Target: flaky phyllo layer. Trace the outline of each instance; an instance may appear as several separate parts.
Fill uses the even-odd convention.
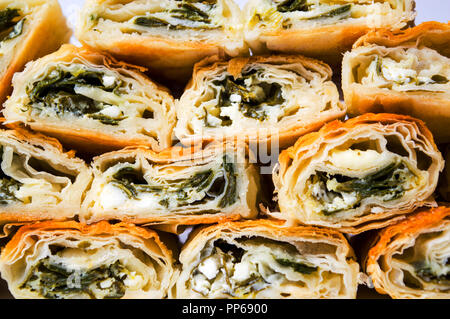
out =
[[[444,94],[448,94],[450,86],[450,59],[429,48],[411,48],[359,47],[349,54],[348,60],[352,68],[352,76],[351,83],[361,84],[368,87],[384,88],[402,92],[426,91]]]
[[[326,226],[341,227],[351,232],[358,232],[367,227],[373,227],[368,223],[377,221],[383,223],[395,215],[406,212],[427,202],[436,187],[439,172],[443,167],[443,159],[433,142],[428,139],[425,131],[420,132],[414,122],[402,121],[383,124],[374,122],[365,124],[364,119],[368,120],[373,116],[369,115],[351,120],[345,126],[338,125],[333,129],[331,124],[320,131],[317,137],[323,132],[322,138],[310,139],[314,142],[309,145],[300,143],[280,156],[280,171],[273,176],[277,186],[281,211],[286,213],[286,219],[295,219],[308,223]]]
[[[95,178],[86,202],[88,212],[87,219],[99,219],[106,216],[121,219],[131,218],[139,221],[174,222],[183,217],[202,220],[208,216],[220,218],[229,215],[251,217],[255,215],[256,211],[257,176],[256,171],[245,156],[245,149],[239,149],[232,147],[226,148],[219,145],[216,149],[212,148],[207,149],[204,156],[195,153],[183,158],[158,156],[142,149],[130,150],[107,154],[96,159],[95,164]]]
[[[106,135],[111,140],[118,139],[127,141],[132,144],[138,141],[149,144],[156,149],[163,149],[171,145],[171,133],[175,120],[172,98],[167,91],[158,87],[136,69],[122,65],[96,53],[69,45],[65,45],[55,53],[28,65],[25,71],[14,78],[14,93],[5,106],[4,113],[8,123],[19,121],[24,122],[44,132],[49,126],[56,127],[53,131],[64,130],[73,125],[83,128],[82,134],[91,136],[95,144],[95,138]],[[126,141],[121,143],[127,145]]]
[[[72,217],[78,212],[87,187],[91,179],[91,172],[81,159],[74,158],[72,154],[62,152],[59,145],[55,145],[55,141],[50,141],[24,133],[2,130],[0,134],[0,221],[17,220],[22,221],[46,218],[62,219]]]
[[[448,261],[450,257],[450,224],[448,208],[440,207],[429,211],[419,213],[409,220],[393,226],[381,233],[380,238],[371,250],[368,257],[367,271],[371,276],[376,288],[381,292],[386,293],[395,298],[448,298],[450,291],[450,266]]]
[[[301,57],[274,56],[269,58],[234,59],[229,62],[201,63],[197,66],[191,84],[177,103],[177,112],[179,120],[175,132],[182,141],[201,139],[224,139],[234,136],[241,138],[248,136],[253,139],[261,134],[261,139],[279,135],[300,134],[312,129],[317,123],[341,116],[345,110],[340,103],[337,88],[330,80],[331,74],[329,67],[319,62]]]
[[[121,224],[110,226],[103,223],[98,225],[78,227],[75,223],[43,223],[30,227],[24,227],[8,247],[0,263],[3,278],[8,281],[10,290],[16,298],[79,299],[158,298],[165,297],[173,271],[171,256],[155,234],[149,231]]]
[[[353,260],[345,258],[343,243],[335,242],[319,235],[315,238],[302,237],[302,229],[298,229],[298,237],[285,237],[281,234],[270,234],[271,228],[265,229],[263,224],[260,229],[256,221],[253,226],[245,225],[241,231],[232,225],[224,224],[221,234],[217,227],[204,230],[197,234],[198,240],[194,239],[184,248],[180,259],[183,265],[183,270],[177,282],[177,297],[182,298],[335,298],[343,297],[348,299],[353,297],[358,266]]]
[[[246,15],[246,27],[254,32],[261,31],[270,31],[274,32],[284,30],[307,29],[336,24],[362,24],[372,27],[381,27],[387,25],[394,25],[400,28],[414,15],[411,11],[413,7],[411,1],[405,0],[379,1],[355,0],[357,1],[327,0],[253,0],[248,3],[245,11]]]
[[[144,37],[152,37],[165,38],[180,41],[205,41],[215,43],[219,43],[231,52],[239,50],[242,40],[234,38],[243,38],[240,33],[242,26],[241,13],[236,4],[231,1],[223,0],[190,1],[186,0],[172,0],[154,1],[150,0],[128,1],[107,0],[101,1],[89,1],[83,10],[80,27],[84,32],[101,33],[102,37],[115,36],[138,35]],[[83,36],[88,43],[91,35]]]

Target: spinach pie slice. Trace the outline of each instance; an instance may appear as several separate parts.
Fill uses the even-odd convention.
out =
[[[77,37],[83,44],[96,49],[110,53],[122,60],[147,67],[153,72],[176,81],[187,80],[191,75],[193,65],[204,57],[219,54],[229,56],[236,56],[242,54],[248,54],[243,38],[242,25],[242,16],[239,6],[231,0],[87,0],[82,10],[76,31]]]
[[[74,151],[64,152],[59,142],[52,138],[22,130],[0,130],[0,223],[36,221],[47,219],[61,220],[75,217],[80,211],[80,207],[92,179],[91,170],[84,161],[76,157]]]
[[[2,278],[7,281],[10,292],[15,298],[26,299],[144,299],[160,299],[166,296],[175,272],[173,253],[154,231],[123,223],[112,225],[106,222],[90,225],[86,225],[71,221],[65,222],[45,222],[27,225],[21,227],[2,251],[0,259],[0,269]]]
[[[72,33],[67,24],[60,6],[57,0],[2,0],[0,3],[0,103],[3,103],[11,92],[11,81],[15,73],[21,71],[27,62],[48,54],[58,49],[64,43],[68,42]]]
[[[397,299],[450,299],[450,208],[442,206],[435,208],[420,211],[405,220],[380,231],[366,257],[364,265],[366,272],[370,276],[377,291]]]
[[[259,193],[259,173],[250,158],[251,154],[245,144],[223,143],[213,143],[204,148],[200,147],[184,148],[176,147],[157,153],[145,148],[127,148],[120,151],[104,154],[94,159],[93,163],[94,175],[92,186],[85,200],[82,219],[90,223],[94,221],[109,219],[120,220],[140,224],[186,225],[215,222],[228,219],[253,218],[258,214],[257,203]]]
[[[172,130],[176,121],[173,97],[169,94],[168,90],[155,83],[142,73],[144,69],[123,63],[97,52],[67,44],[58,51],[44,57],[29,64],[23,72],[16,75],[13,80],[14,92],[5,104],[3,113],[6,119],[6,125],[13,127],[18,124],[23,123],[33,129],[58,138],[63,142],[82,150],[98,153],[121,148],[132,145],[145,145],[159,151],[172,145]]]
[[[430,129],[438,143],[450,143],[450,132],[448,128],[450,121],[450,23],[426,22],[415,27],[404,30],[390,31],[385,29],[375,30],[369,33],[358,40],[351,51],[347,52],[344,56],[342,71],[342,85],[345,101],[348,106],[350,115],[355,116],[369,112],[379,113],[383,112],[390,113],[406,114],[423,120]]]
[[[278,55],[274,56],[241,57],[226,61],[216,57],[210,57],[197,64],[192,78],[181,98],[176,103],[178,120],[174,133],[183,144],[194,144],[200,141],[223,140],[244,140],[251,143],[266,143],[281,147],[290,146],[303,134],[320,128],[324,123],[344,116],[346,109],[340,101],[337,87],[331,80],[332,72],[330,67],[323,62],[299,56]]]
[[[197,298],[210,299],[234,299],[238,298],[273,299],[291,298],[295,299],[318,298],[355,298],[358,284],[359,265],[356,260],[352,249],[343,235],[336,231],[322,228],[299,226],[288,227],[273,221],[260,219],[254,221],[228,222],[200,228],[191,233],[187,242],[183,247],[180,255],[181,271],[173,290],[176,298],[189,299]]]
[[[274,172],[273,178],[278,196],[278,201],[281,213],[275,215],[279,218],[301,223],[335,228],[347,233],[360,233],[367,230],[384,227],[404,218],[418,207],[435,204],[433,194],[437,186],[439,175],[444,166],[444,159],[435,144],[431,133],[422,121],[406,116],[391,114],[373,114],[369,113],[343,122],[337,121],[329,123],[317,132],[311,133],[300,138],[294,146],[282,152],[279,158],[279,167]]]
[[[245,32],[245,38],[253,52],[261,53],[266,51],[302,54],[320,59],[333,64],[340,64],[344,52],[350,49],[353,43],[361,36],[373,28],[399,29],[405,27],[415,19],[414,0],[276,0],[249,0],[244,8]]]

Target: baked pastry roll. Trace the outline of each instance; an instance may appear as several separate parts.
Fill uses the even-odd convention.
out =
[[[215,57],[207,58],[195,66],[193,77],[183,94],[176,104],[178,119],[174,134],[185,144],[196,143],[201,140],[242,139],[252,142],[278,142],[280,146],[292,145],[299,136],[320,127],[326,122],[345,115],[345,107],[340,103],[338,89],[331,80],[332,71],[329,66],[319,61],[299,56],[279,56],[236,58],[226,62]]]
[[[259,299],[308,298],[355,298],[358,284],[359,265],[356,261],[351,248],[342,234],[332,230],[301,226],[293,227],[286,227],[278,223],[263,219],[254,221],[221,223],[194,231],[179,255],[182,269],[176,283],[176,297],[185,299],[200,298],[255,298]]]
[[[421,121],[407,116],[391,114],[373,114],[369,113],[349,120],[345,122],[335,121],[324,126],[320,131],[308,134],[299,139],[295,145],[279,154],[279,170],[274,172],[273,178],[278,194],[278,201],[281,213],[277,217],[293,222],[336,228],[344,232],[357,234],[367,230],[384,227],[404,217],[418,207],[435,204],[432,195],[437,185],[440,171],[444,168],[444,161],[433,140],[431,133]]]
[[[15,72],[21,71],[25,64],[29,61],[35,59],[58,49],[60,45],[69,41],[72,32],[66,23],[66,20],[64,16],[57,0],[1,0],[0,6],[0,103],[3,103],[11,91],[11,80]]]
[[[111,225],[106,222],[90,225],[86,225],[71,221],[66,222],[44,222],[23,226],[14,236],[1,253],[0,268],[2,278],[6,280],[10,291],[15,298],[28,299],[106,299],[133,298],[138,299],[165,298],[175,271],[172,253],[161,240],[156,232],[129,224],[122,223]]]
[[[81,217],[88,222],[109,219],[116,219],[141,224],[171,224],[184,225],[215,222],[229,219],[254,218],[257,214],[258,183],[259,179],[258,172],[247,156],[245,144],[222,144],[218,143],[209,145],[203,149],[198,147],[187,149],[176,147],[157,153],[145,148],[128,148],[120,151],[108,153],[95,158],[93,163],[94,175],[92,186],[83,205],[86,216]]]
[[[450,208],[441,206],[433,209],[422,211],[399,223],[382,230],[370,250],[366,259],[366,271],[370,276],[377,291],[399,299],[413,298],[448,299],[450,295],[450,267],[448,261],[450,257]]]
[[[60,50],[29,64],[23,72],[15,76],[13,81],[14,89],[12,96],[5,104],[3,113],[7,121],[6,124],[24,123],[34,130],[55,136],[62,141],[81,149],[97,152],[120,148],[131,145],[147,145],[156,150],[161,150],[171,146],[173,127],[176,121],[173,98],[166,89],[158,86],[140,72],[140,70],[93,51],[65,44]]]
[[[345,101],[348,106],[350,115],[357,115],[369,112],[382,112],[407,114],[424,120],[439,143],[450,141],[450,132],[448,128],[450,120],[450,23],[427,22],[415,27],[401,31],[377,30],[369,33],[357,41],[351,51],[346,53],[343,60],[342,75],[342,85]]]
[[[245,16],[245,38],[254,52],[269,51],[292,53],[297,53],[318,58],[334,64],[342,59],[341,54],[350,49],[353,43],[361,36],[371,29],[384,27],[395,29],[403,27],[415,19],[414,0],[369,1],[365,0],[249,0],[244,8]]]
[[[0,157],[1,161],[0,170],[0,224],[11,222],[33,221],[47,219],[64,219],[73,217],[79,213],[81,204],[92,178],[91,170],[84,161],[76,157],[74,152],[64,152],[58,141],[39,134],[33,134],[24,130],[17,131],[11,130],[0,130]]]
[[[151,0],[134,1],[130,0],[87,0],[82,10],[76,31],[77,37],[82,43],[93,48],[108,52],[123,60],[148,67],[152,72],[177,80],[184,80],[190,77],[193,65],[204,57],[218,54],[235,56],[242,53],[248,53],[244,43],[242,30],[243,22],[239,6],[231,0],[165,0],[161,1]]]

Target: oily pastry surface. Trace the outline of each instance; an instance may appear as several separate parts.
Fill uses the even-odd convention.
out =
[[[412,212],[415,208],[425,205],[435,205],[432,195],[437,185],[439,173],[444,168],[444,161],[433,140],[431,133],[422,121],[406,116],[391,114],[373,114],[369,113],[344,122],[336,121],[329,123],[316,132],[308,134],[299,139],[294,146],[282,152],[279,158],[279,169],[274,171],[273,179],[278,193],[278,201],[281,213],[275,215],[279,218],[295,223],[302,223],[336,228],[344,232],[359,233],[371,229],[384,227]]]
[[[185,225],[207,223],[244,218],[255,218],[258,212],[256,205],[259,191],[259,175],[244,144],[224,143],[213,143],[204,148],[200,147],[184,148],[176,147],[157,153],[143,147],[131,148],[105,154],[95,158],[93,163],[94,175],[92,186],[83,205],[84,214],[81,219],[91,222],[104,219],[116,219],[142,224],[168,224]]]
[[[274,299],[293,298],[355,298],[356,294],[359,266],[354,257],[353,252],[343,235],[333,230],[305,226],[286,227],[276,221],[261,220],[238,222],[228,222],[201,228],[192,233],[181,252],[180,259],[182,268],[174,289],[176,298],[190,299],[195,298],[254,298],[259,299],[270,298]]]
[[[241,12],[239,6],[231,0],[204,1],[144,0],[139,1],[97,0],[88,0],[82,10],[76,32],[78,38],[83,44],[112,54],[121,59],[148,67],[153,71],[175,80],[188,79],[192,70],[192,65],[205,57],[217,54],[234,56],[247,53],[243,38]]]
[[[447,129],[450,122],[450,52],[449,48],[450,40],[450,23],[426,22],[413,28],[402,30],[392,31],[384,29],[371,31],[356,42],[352,50],[344,55],[342,71],[342,84],[345,100],[349,110],[349,114],[353,116],[369,112],[383,112],[405,114],[422,119],[431,130],[437,142],[441,143],[450,142],[450,134]]]
[[[340,103],[338,90],[331,80],[332,71],[329,66],[322,62],[300,56],[273,55],[275,56],[259,56],[247,58],[236,58],[226,61],[216,57],[210,57],[196,64],[193,76],[185,91],[176,104],[178,118],[175,133],[182,143],[189,145],[202,141],[235,139],[244,140],[253,143],[272,143],[274,147],[292,145],[299,136],[316,129],[326,122],[345,116],[345,107]]]
[[[112,225],[106,222],[89,225],[69,221],[67,222],[43,222],[23,226],[14,236],[4,249],[0,258],[0,270],[3,279],[7,281],[9,289],[15,298],[27,299],[56,298],[82,299],[141,298],[165,298],[175,270],[172,253],[161,240],[156,232],[129,224],[121,223]]]
[[[84,161],[76,157],[74,151],[64,152],[58,141],[40,134],[36,134],[23,130],[0,130],[1,169],[0,206],[0,224],[53,219],[58,220],[72,218],[80,212],[80,207],[92,178],[91,170]]]
[[[450,284],[448,259],[450,255],[450,208],[441,206],[436,208],[421,211],[399,223],[382,230],[370,249],[365,261],[366,272],[371,278],[377,291],[398,299],[422,298],[437,299],[448,299]]]
[[[302,0],[298,1],[286,0],[249,0],[244,8],[245,32],[245,38],[253,52],[261,52],[270,51],[290,53],[297,53],[318,58],[332,64],[339,64],[342,59],[342,53],[350,49],[353,43],[361,36],[371,29],[385,27],[391,29],[402,28],[415,19],[414,1],[410,0],[377,1],[351,0],[340,1],[318,0]]]
[[[11,81],[15,72],[21,71],[27,62],[50,53],[58,49],[60,45],[69,41],[72,32],[66,23],[66,20],[64,16],[57,0],[4,0],[0,2],[0,14],[2,17],[2,23],[0,27],[0,41],[1,45],[0,52],[0,102],[3,103],[11,92]]]
[[[61,49],[27,65],[25,71],[15,75],[13,82],[14,90],[12,96],[5,104],[3,113],[6,119],[6,125],[13,127],[18,123],[24,123],[33,129],[56,137],[69,144],[81,149],[97,153],[132,145],[147,145],[156,150],[161,150],[171,146],[172,140],[172,130],[176,122],[173,98],[166,89],[156,84],[140,72],[144,69],[129,65],[97,52],[71,45],[64,45]]]

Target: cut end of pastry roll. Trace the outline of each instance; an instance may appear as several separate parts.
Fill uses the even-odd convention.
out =
[[[299,139],[294,146],[282,152],[279,158],[279,170],[274,172],[273,178],[278,194],[278,200],[282,218],[295,222],[337,228],[344,232],[357,234],[367,230],[381,228],[393,223],[418,207],[435,204],[432,195],[438,183],[439,173],[443,170],[444,161],[433,140],[431,133],[422,121],[406,116],[391,114],[373,114],[369,113],[349,120],[345,122],[335,121],[324,126],[320,131],[308,134]]]
[[[319,61],[300,56],[277,55],[279,56],[264,56],[245,58],[237,58],[227,61],[214,57],[207,58],[196,65],[193,76],[185,91],[176,104],[178,120],[174,133],[183,144],[195,144],[202,141],[237,139],[252,143],[266,143],[276,147],[284,147],[293,144],[299,136],[317,129],[325,123],[345,115],[345,106],[340,103],[337,87],[331,80],[332,71],[328,65]]]
[[[55,52],[29,64],[23,72],[15,75],[13,80],[14,92],[5,104],[3,113],[6,119],[6,124],[13,127],[22,122],[34,130],[54,136],[71,146],[96,153],[117,149],[132,145],[147,145],[157,151],[170,147],[172,142],[172,131],[176,121],[173,97],[169,94],[168,90],[154,83],[142,73],[143,69],[119,62],[110,57],[91,50],[67,44],[61,47],[59,51]]]
[[[258,197],[259,176],[245,144],[213,143],[204,148],[194,147],[188,149],[176,147],[157,153],[145,148],[130,148],[102,155],[93,160],[94,178],[92,186],[84,203],[86,215],[81,217],[88,222],[108,219],[115,219],[142,224],[180,224],[184,225],[216,222],[244,218],[255,218],[258,212],[256,205]]]
[[[81,202],[85,198],[87,190],[92,178],[91,171],[84,161],[76,157],[74,152],[64,152],[58,141],[40,134],[35,134],[25,130],[0,130],[0,158],[1,162],[0,169],[0,223],[13,222],[36,221],[48,219],[61,220],[71,218],[79,213]]]
[[[69,41],[72,32],[68,26],[60,6],[57,0],[5,0],[0,3],[1,30],[0,35],[0,101],[2,104],[11,92],[11,81],[15,72],[21,71],[27,62],[59,49],[60,45]]]
[[[87,0],[82,10],[76,32],[78,39],[87,46],[108,52],[121,59],[140,65],[145,65],[152,71],[174,80],[187,80],[191,74],[193,65],[205,57],[217,54],[235,56],[247,52],[243,39],[241,11],[238,5],[231,0],[218,0],[196,1],[184,0],[180,1],[172,0],[127,1]]]
[[[440,207],[421,211],[401,222],[382,230],[379,234],[368,254],[365,265],[367,274],[370,276],[377,291],[397,299],[416,299],[423,298],[436,299],[441,298],[447,300],[450,296],[450,281],[449,277],[450,271],[449,261],[450,255],[450,207]]]
[[[369,112],[406,114],[423,120],[431,130],[438,143],[450,142],[450,134],[448,128],[450,120],[450,23],[426,22],[411,29],[391,31],[386,29],[375,30],[360,38],[355,44],[352,50],[344,55],[342,71],[342,84],[345,101],[349,109],[349,114],[353,116]]]
[[[350,49],[353,43],[361,36],[373,28],[380,28],[384,27],[392,29],[402,28],[415,19],[414,0],[368,1],[353,0],[348,1],[328,0],[249,0],[243,11],[245,23],[244,28],[246,41],[254,52],[263,52],[267,50],[278,52],[295,53],[316,57],[333,64],[338,64],[342,59],[342,53]]]
[[[333,230],[302,226],[288,227],[273,221],[260,219],[256,221],[234,222],[223,223],[199,229],[192,234],[179,255],[182,268],[176,284],[176,298],[190,299],[195,298],[236,298],[277,299],[292,298],[296,299],[315,298],[355,298],[358,284],[357,279],[359,268],[351,248],[343,235]]]
[[[86,225],[71,221],[67,222],[44,222],[23,226],[5,247],[0,258],[0,270],[3,279],[7,281],[10,292],[15,298],[28,299],[91,299],[132,298],[136,299],[165,298],[175,272],[172,253],[161,240],[156,232],[129,224],[121,223],[112,225],[106,222],[90,225]]]

